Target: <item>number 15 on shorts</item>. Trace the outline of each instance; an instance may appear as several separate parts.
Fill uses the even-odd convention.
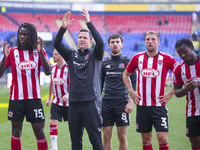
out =
[[[34,109],[35,114],[35,118],[39,118],[44,119],[44,115],[42,109]]]

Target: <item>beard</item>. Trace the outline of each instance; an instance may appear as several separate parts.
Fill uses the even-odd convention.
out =
[[[153,48],[148,48],[147,46],[147,50],[150,52],[154,52],[156,49],[152,47]]]

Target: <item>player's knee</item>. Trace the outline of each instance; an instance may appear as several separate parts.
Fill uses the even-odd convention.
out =
[[[21,128],[17,127],[13,127],[12,130],[12,135],[17,137],[21,136],[21,131],[22,133]]]
[[[59,120],[50,120],[50,125],[57,125],[58,121]]]
[[[147,134],[142,134],[142,140],[143,144],[150,144],[152,142],[152,138],[151,133]]]
[[[111,141],[111,135],[106,133],[103,133],[103,140],[107,142]]]
[[[199,148],[200,146],[200,141],[192,141],[190,140],[191,144],[191,147],[194,148]]]
[[[168,142],[168,137],[164,136],[160,137],[158,139],[159,144],[167,144]]]
[[[34,132],[35,135],[37,139],[40,139],[45,137],[44,130],[44,124],[42,123],[38,123],[36,124],[32,124],[32,125]]]
[[[118,136],[118,139],[120,143],[126,143],[127,139],[127,136],[122,134],[123,135]]]

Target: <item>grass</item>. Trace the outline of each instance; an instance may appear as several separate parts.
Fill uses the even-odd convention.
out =
[[[169,112],[169,148],[172,150],[187,150],[191,149],[189,141],[185,134],[185,119],[186,121],[185,112],[186,102],[185,97],[179,99],[173,96],[173,99],[169,101],[167,105]],[[10,150],[11,128],[11,122],[7,120],[7,108],[0,107],[0,133],[1,131],[0,138],[0,145],[2,150]],[[129,150],[142,150],[142,145],[141,138],[140,134],[136,132],[135,121],[136,117],[135,116],[135,112],[136,108],[134,105],[134,109],[131,115],[131,125],[128,129],[128,133],[127,138],[128,138]],[[36,139],[32,130],[31,124],[25,121],[24,120],[21,140],[22,150],[37,150]],[[58,148],[61,150],[65,149],[67,150],[71,149],[71,144],[69,131],[67,122],[58,122]],[[45,102],[48,97],[48,86],[42,86],[42,99],[46,120],[45,128],[45,132],[49,147],[50,149],[49,127],[50,107],[45,107]],[[0,93],[1,97],[0,100],[0,104],[8,104],[9,94],[9,89],[0,87]],[[84,131],[83,144],[84,150],[93,150],[90,143],[86,131]],[[113,133],[112,142],[113,150],[118,150],[118,141],[116,131],[116,127],[113,127]],[[154,150],[159,150],[156,135],[153,129],[153,140],[152,145],[153,143]],[[171,89],[167,86],[166,91],[168,91]]]

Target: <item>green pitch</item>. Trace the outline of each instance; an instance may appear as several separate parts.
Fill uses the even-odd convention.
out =
[[[185,97],[179,99],[174,96],[172,100],[169,101],[167,105],[169,112],[169,148],[172,150],[189,150],[191,149],[189,141],[185,134],[185,118],[186,120],[185,114],[186,102]],[[7,120],[7,110],[9,95],[9,89],[5,88],[0,88],[0,96],[1,94],[0,103],[0,142],[0,149],[5,150],[10,150],[11,128],[11,122]],[[131,115],[131,126],[128,127],[128,134],[127,139],[128,137],[129,150],[142,150],[142,145],[141,138],[140,134],[136,132],[135,122],[136,116],[135,109],[134,105],[134,109]],[[24,121],[22,135],[21,140],[22,150],[37,150],[36,140],[33,133],[32,129],[31,124]],[[71,148],[70,134],[69,133],[67,122],[63,122],[58,124],[58,146],[59,150],[70,150]],[[48,97],[48,86],[42,86],[42,100],[45,113],[46,120],[45,127],[45,132],[49,147],[50,149],[49,126],[49,117],[50,107],[45,107],[45,102]],[[85,130],[84,132],[83,143],[84,150],[92,150],[92,148]],[[116,129],[114,126],[112,141],[113,150],[118,150],[118,141],[116,133]],[[159,150],[156,135],[154,130],[153,133],[153,143],[154,150]],[[169,89],[167,86],[166,90],[169,91],[171,87]]]

